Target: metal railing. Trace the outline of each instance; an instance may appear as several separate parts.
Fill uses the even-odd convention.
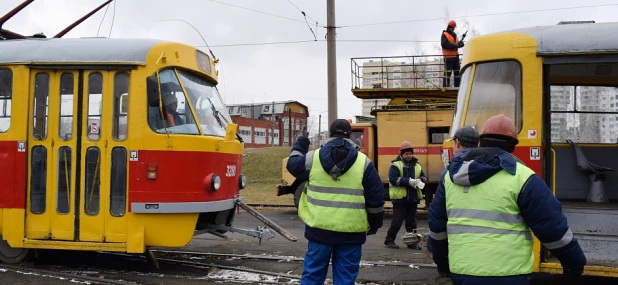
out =
[[[444,65],[444,59],[442,55],[423,55],[419,56],[369,57],[351,58],[351,65],[352,89],[396,88],[435,89],[445,88],[443,84],[446,78],[447,72],[453,70],[445,70]],[[454,87],[454,72],[451,72],[449,83],[447,87]],[[459,59],[461,64],[461,53]]]
[[[414,100],[410,102],[404,102],[407,104],[393,105],[387,105],[372,107],[370,113],[373,116],[375,116],[377,112],[387,112],[410,111],[429,111],[446,110],[450,110],[455,108],[456,102],[434,102],[423,100],[418,100],[415,102]]]

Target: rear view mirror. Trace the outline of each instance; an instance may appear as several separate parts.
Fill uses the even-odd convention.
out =
[[[160,98],[159,93],[159,88],[157,78],[156,76],[150,76],[148,77],[147,78],[147,95],[148,103],[150,107],[158,107]]]

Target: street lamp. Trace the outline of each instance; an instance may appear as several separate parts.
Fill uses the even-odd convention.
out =
[[[319,117],[318,134],[318,147],[322,146],[321,145],[322,138],[321,137],[321,115],[324,113],[328,113],[328,111],[324,111],[320,113],[319,112]]]

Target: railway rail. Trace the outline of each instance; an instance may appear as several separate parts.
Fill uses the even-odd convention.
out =
[[[293,204],[287,205],[289,204],[276,204],[256,203],[247,203],[248,206],[256,208],[278,208],[283,209],[283,208],[287,209],[288,208],[295,209],[295,207]],[[427,215],[427,209],[425,208],[419,208],[417,214],[423,216]],[[385,206],[384,209],[387,212],[392,212],[392,207],[388,206]]]
[[[25,266],[4,264],[0,263],[0,269],[3,269],[7,271],[11,271],[19,273],[32,274],[36,274],[45,277],[60,279],[66,279],[72,282],[89,282],[86,284],[114,285],[134,285],[138,283],[102,277],[96,277],[73,273],[54,270],[48,270],[44,269]]]

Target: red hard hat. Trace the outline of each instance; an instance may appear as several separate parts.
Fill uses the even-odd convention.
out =
[[[455,28],[457,27],[455,26],[457,26],[455,21],[454,20],[451,20],[448,22],[448,26]]]
[[[402,151],[408,149],[412,150],[413,148],[412,144],[408,141],[403,141],[400,146],[400,151]]]
[[[518,132],[516,127],[512,120],[501,113],[500,115],[494,116],[487,120],[480,135],[481,138],[487,135],[495,135],[504,136],[513,139],[518,144]]]

